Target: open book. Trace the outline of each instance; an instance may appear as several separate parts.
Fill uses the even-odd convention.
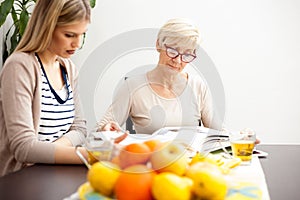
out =
[[[165,135],[168,137],[173,136],[172,138],[173,140],[183,142],[191,151],[196,152],[198,151],[204,154],[212,152],[219,150],[222,150],[223,148],[230,147],[229,136],[227,132],[210,129],[203,127],[166,127],[161,129],[154,133],[154,134],[161,135]]]

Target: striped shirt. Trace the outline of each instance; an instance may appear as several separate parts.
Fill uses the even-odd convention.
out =
[[[63,67],[61,67],[65,83],[63,89],[59,91],[55,91],[51,86],[48,79],[42,64],[40,61],[42,75],[41,108],[40,123],[38,135],[38,140],[48,142],[53,142],[61,137],[68,131],[74,120],[75,110],[73,99],[73,94],[72,89],[68,80],[67,75]]]

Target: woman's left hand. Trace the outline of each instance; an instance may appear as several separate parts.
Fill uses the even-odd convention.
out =
[[[114,139],[114,143],[119,143],[125,139],[129,133],[129,131],[126,131],[124,134]]]
[[[260,140],[256,138],[255,145],[260,144]]]

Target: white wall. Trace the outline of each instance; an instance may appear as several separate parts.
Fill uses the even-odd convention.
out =
[[[222,80],[226,97],[226,124],[229,129],[236,130],[247,127],[255,129],[263,143],[300,143],[300,81],[298,77],[300,73],[300,22],[300,1],[296,0],[189,0],[182,1],[176,0],[153,0],[149,1],[133,0],[97,0],[97,4],[93,11],[93,18],[87,36],[85,47],[74,56],[73,60],[82,71],[89,64],[102,65],[97,61],[102,57],[107,57],[110,53],[103,52],[99,57],[92,56],[97,48],[101,47],[114,36],[138,29],[145,28],[158,28],[171,17],[184,17],[191,18],[199,27],[203,35],[202,47],[214,63]],[[114,90],[120,78],[137,66],[156,64],[157,60],[157,54],[154,49],[149,48],[138,50],[121,55],[109,65],[97,80],[96,90],[90,90],[94,97],[94,105],[88,105],[93,109],[93,113],[86,112],[88,120],[94,117],[99,119],[109,104]],[[127,42],[119,42],[120,48]],[[90,120],[90,126],[94,125],[94,121]],[[154,48],[155,34],[152,39]]]

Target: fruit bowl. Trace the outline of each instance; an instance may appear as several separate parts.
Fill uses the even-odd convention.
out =
[[[114,144],[110,151],[110,156],[103,159],[101,151],[96,151],[97,149],[90,150],[87,144],[85,147],[89,154],[89,159],[86,161],[89,169],[87,176],[87,180],[88,182],[79,187],[78,192],[83,200],[94,196],[97,199],[101,198],[112,199],[116,197],[119,199],[129,199],[125,197],[129,195],[131,200],[138,199],[153,200],[151,188],[153,180],[156,174],[164,172],[168,172],[173,173],[179,176],[183,175],[188,164],[188,159],[185,155],[185,147],[179,143],[165,140],[151,139],[144,135],[127,138],[126,143]],[[130,196],[134,193],[134,198]]]
[[[220,199],[225,199],[226,192],[230,190],[228,185],[225,180],[225,174],[229,173],[228,169],[238,166],[238,162],[226,162],[219,156],[210,155],[204,158],[198,152],[191,160],[188,156],[189,152],[184,144],[164,135],[159,137],[152,138],[147,135],[131,135],[119,144],[113,144],[108,158],[104,159],[95,152],[91,153],[94,163],[91,163],[92,158],[88,160],[89,169],[87,175],[87,182],[81,185],[78,189],[78,193],[81,199],[104,199],[108,200],[117,199],[128,199],[133,200],[138,199],[151,200],[155,199],[157,200],[174,199],[180,196],[180,199],[185,200],[199,199],[203,193],[208,194],[206,197],[211,196]],[[206,180],[202,181],[197,174],[205,174]],[[195,188],[195,185],[205,185],[205,188]],[[160,191],[163,191],[168,196],[164,196]],[[181,191],[180,194],[170,191]],[[192,184],[195,182],[204,184]],[[206,192],[195,192],[203,190]],[[202,166],[199,162],[205,163]],[[218,194],[213,193],[217,190]],[[217,197],[213,195],[222,195]]]

